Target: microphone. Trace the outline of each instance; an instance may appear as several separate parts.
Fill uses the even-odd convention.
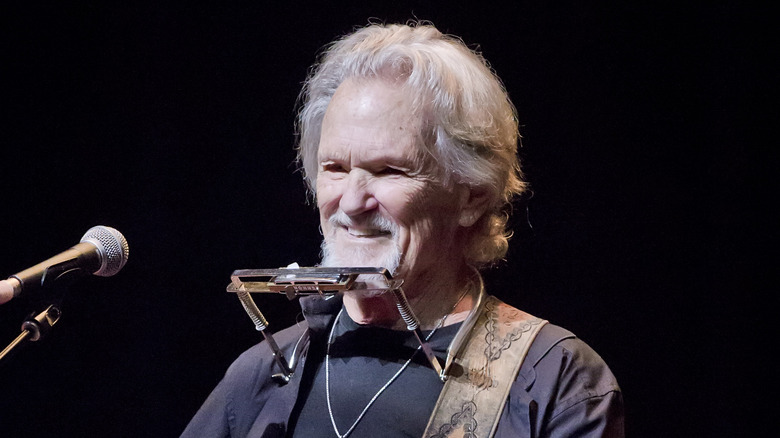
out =
[[[105,226],[96,226],[89,229],[82,238],[80,243],[61,253],[49,259],[34,266],[0,281],[0,304],[4,304],[22,293],[46,286],[66,274],[95,275],[105,277],[113,276],[123,268],[127,261],[129,254],[129,249],[127,241],[121,233],[113,228]]]

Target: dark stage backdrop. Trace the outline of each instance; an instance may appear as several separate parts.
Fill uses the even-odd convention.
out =
[[[482,51],[502,79],[517,107],[524,141],[521,154],[534,197],[514,209],[512,246],[506,262],[485,274],[490,291],[508,302],[574,331],[606,358],[624,389],[630,437],[748,436],[763,358],[748,342],[758,337],[754,304],[772,291],[753,270],[761,250],[773,249],[774,231],[751,241],[771,202],[757,203],[753,183],[767,183],[754,148],[754,128],[770,120],[769,112],[748,116],[747,110],[768,98],[763,89],[747,60],[770,50],[760,42],[767,14],[726,2],[699,7],[679,2],[398,2],[388,6],[368,6],[363,2],[297,2],[270,7],[261,2],[184,3],[156,2],[4,2],[0,8],[0,152],[1,156],[0,277],[11,275],[74,245],[89,227],[100,224],[118,228],[130,242],[130,263],[114,278],[85,278],[67,290],[61,319],[46,339],[26,346],[0,364],[0,437],[177,436],[237,355],[261,339],[234,296],[224,292],[234,269],[279,267],[294,261],[309,267],[318,261],[318,222],[293,161],[294,104],[301,84],[322,45],[368,20],[427,19]],[[22,319],[45,304],[46,295],[33,295],[0,306],[0,342],[4,347],[17,336]],[[256,297],[274,332],[297,320],[297,304],[279,296]]]

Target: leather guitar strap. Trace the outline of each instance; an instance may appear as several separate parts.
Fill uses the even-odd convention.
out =
[[[488,296],[465,344],[453,361],[446,381],[427,425],[423,438],[452,438],[456,437],[481,438],[492,437],[506,402],[511,386],[532,343],[539,331],[547,322],[512,307],[492,296]]]

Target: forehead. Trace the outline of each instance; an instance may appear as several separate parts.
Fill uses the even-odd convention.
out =
[[[320,159],[331,157],[345,159],[344,155],[392,155],[400,153],[407,156],[416,156],[421,155],[423,119],[414,108],[412,94],[400,86],[381,79],[349,79],[339,86],[330,102],[323,120],[319,153]]]

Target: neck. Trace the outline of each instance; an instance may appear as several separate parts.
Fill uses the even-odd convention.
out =
[[[475,303],[480,286],[479,274],[467,267],[459,275],[445,276],[446,281],[427,282],[421,281],[409,281],[404,283],[404,292],[411,308],[418,319],[423,330],[430,330],[437,326],[442,319],[446,317],[443,324],[445,326],[459,322],[465,319]],[[359,324],[380,326],[405,331],[406,325],[401,317],[393,294],[389,292],[376,296],[366,296],[356,292],[347,292],[344,297],[344,306],[351,318]]]

